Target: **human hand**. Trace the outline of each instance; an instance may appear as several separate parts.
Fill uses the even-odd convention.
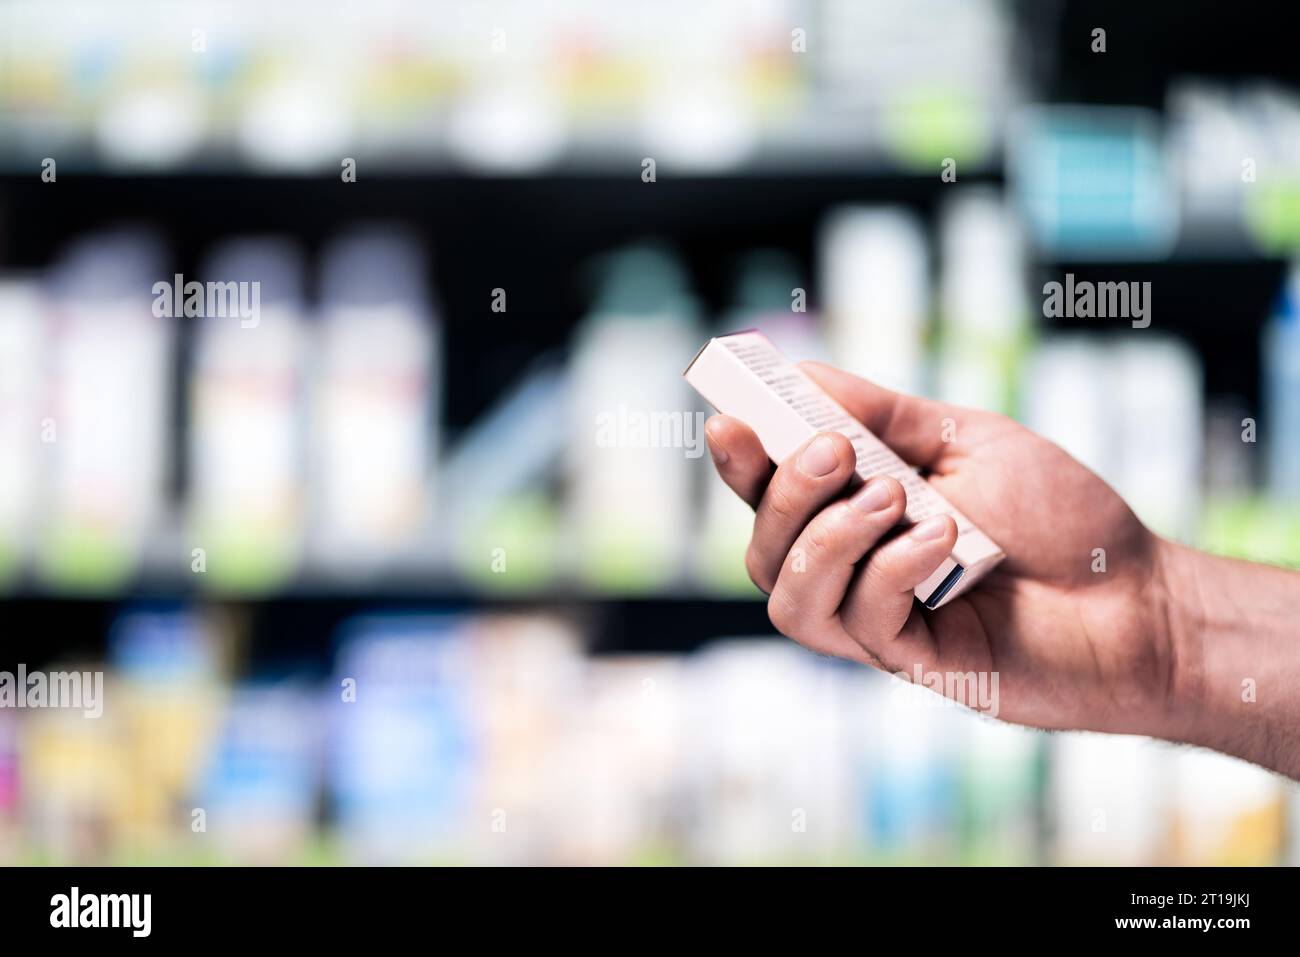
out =
[[[804,370],[908,463],[926,470],[930,483],[1000,545],[1008,557],[975,587],[934,612],[914,600],[913,589],[939,566],[956,541],[956,526],[948,516],[934,517],[899,535],[888,535],[904,513],[905,491],[895,479],[876,476],[846,498],[855,463],[852,445],[838,432],[817,435],[774,469],[752,429],[736,418],[711,417],[705,431],[720,476],[757,512],[745,563],[753,581],[769,596],[769,615],[777,629],[814,651],[852,659],[896,673],[997,673],[1000,717],[1021,724],[1175,736],[1186,709],[1165,571],[1168,545],[1149,531],[1106,483],[1059,448],[1007,417],[898,394],[821,363],[802,363]]]

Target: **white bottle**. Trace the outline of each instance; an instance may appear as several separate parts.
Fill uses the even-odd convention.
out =
[[[572,351],[570,388],[572,429],[566,465],[572,553],[582,580],[601,590],[637,592],[661,588],[681,574],[689,529],[693,465],[707,453],[703,435],[703,417],[679,373],[698,347],[699,335],[680,266],[667,254],[645,248],[619,252],[609,264],[595,307],[584,323]]]
[[[1168,745],[1140,737],[1074,732],[1052,737],[1050,797],[1054,839],[1054,863],[1070,865],[1107,865],[1142,866],[1166,862],[1169,806],[1172,796],[1168,771],[1175,756]]]
[[[189,455],[190,531],[192,546],[205,549],[207,578],[214,586],[256,588],[272,585],[294,572],[299,550],[304,499],[302,469],[303,365],[308,333],[303,314],[303,264],[300,249],[286,238],[242,238],[229,241],[214,250],[203,265],[201,282],[256,283],[261,310],[254,323],[238,317],[211,315],[198,318],[190,387]]]
[[[313,395],[311,450],[315,532],[322,559],[331,565],[370,566],[402,557],[416,542],[427,539],[425,522],[436,443],[436,337],[424,277],[424,252],[414,237],[402,231],[375,227],[354,231],[327,246],[321,260],[322,290]]]
[[[1114,348],[1109,365],[1119,377],[1113,392],[1111,417],[1118,434],[1121,472],[1115,484],[1118,491],[1145,523],[1160,533],[1187,540],[1196,533],[1200,512],[1204,426],[1202,373],[1199,358],[1181,340],[1145,333]]]
[[[1024,288],[1025,268],[1022,240],[1014,216],[998,196],[989,190],[963,190],[944,206],[941,221],[941,338],[937,374],[937,394],[941,399],[963,406],[1010,413],[1014,407],[1014,388],[1026,330],[1027,308]]]
[[[99,588],[117,585],[136,569],[147,538],[162,517],[169,420],[167,398],[176,320],[154,314],[150,296],[156,284],[172,278],[165,273],[163,248],[153,236],[142,232],[122,231],[92,235],[76,243],[54,268],[50,288],[52,309],[48,439],[44,446],[49,456],[48,511],[43,543],[43,567],[58,582],[79,587]]]
[[[928,306],[928,269],[925,238],[915,215],[895,208],[845,207],[832,213],[822,228],[819,242],[820,282],[829,348],[833,363],[888,388],[913,394],[923,392],[924,378],[923,342]]]

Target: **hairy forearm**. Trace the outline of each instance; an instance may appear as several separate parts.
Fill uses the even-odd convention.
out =
[[[1168,611],[1169,644],[1174,658],[1174,701],[1169,727],[1161,730],[1163,736],[1233,754],[1300,780],[1300,572],[1213,556],[1166,541],[1161,557]]]

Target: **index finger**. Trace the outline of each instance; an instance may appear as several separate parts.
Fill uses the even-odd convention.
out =
[[[724,482],[745,502],[756,509],[763,496],[775,468],[757,436],[742,420],[726,415],[713,415],[705,425],[705,434],[715,465]]]

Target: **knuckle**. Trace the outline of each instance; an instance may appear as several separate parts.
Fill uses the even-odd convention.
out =
[[[806,527],[803,536],[803,544],[810,557],[816,557],[833,554],[840,550],[847,530],[845,521],[847,506],[829,510]]]
[[[769,518],[783,524],[796,521],[803,511],[800,505],[796,491],[791,486],[790,475],[774,479],[769,488],[762,504]]]
[[[871,625],[876,615],[869,597],[864,590],[859,589],[857,594],[853,595],[846,601],[841,609],[841,622],[846,631],[857,640],[871,633]]]
[[[798,611],[784,590],[779,589],[773,591],[768,600],[767,609],[769,619],[774,627],[783,634],[789,637],[794,638],[798,629],[799,617]]]
[[[868,562],[864,574],[867,594],[874,596],[885,596],[902,590],[897,585],[901,557],[894,549],[883,548]]]

